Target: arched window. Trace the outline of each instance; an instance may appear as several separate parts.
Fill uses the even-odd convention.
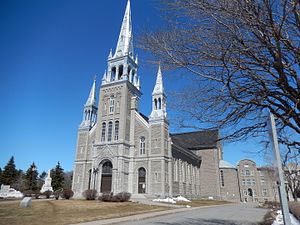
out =
[[[139,167],[138,174],[138,193],[146,193],[146,172],[145,168],[141,167],[140,169]]]
[[[221,185],[223,188],[225,186],[224,179],[224,171],[222,170],[220,170],[220,173]]]
[[[142,136],[140,139],[140,155],[144,155],[145,153],[145,137]]]
[[[111,81],[114,81],[116,76],[116,67],[113,67],[111,71]]]
[[[112,173],[112,163],[109,161],[108,161],[104,163],[102,167],[102,174],[109,175],[113,174]]]
[[[106,127],[106,123],[104,121],[102,124],[101,140],[101,142],[104,142],[105,140]]]
[[[88,116],[88,112],[89,111],[85,110],[85,119],[83,120],[87,120]]]
[[[119,136],[119,121],[116,121],[115,124],[114,140],[118,140]]]
[[[183,182],[186,182],[186,173],[185,166],[185,162],[182,162],[182,178]]]
[[[121,78],[123,74],[123,65],[120,65],[118,71],[118,80],[121,79]]]
[[[101,192],[104,193],[110,193],[112,188],[112,163],[110,161],[106,161],[102,166],[101,184]]]
[[[109,122],[108,125],[108,136],[107,141],[111,141],[112,139],[112,122]]]
[[[161,98],[159,98],[158,101],[158,109],[161,109]]]
[[[178,179],[178,160],[175,160],[174,165],[174,181],[176,181],[177,183]]]
[[[114,108],[115,100],[113,96],[111,98],[110,96],[109,110],[110,113],[113,113],[114,112]]]
[[[130,75],[131,67],[129,66],[128,65],[127,74]]]
[[[157,99],[154,99],[154,109],[157,110]]]

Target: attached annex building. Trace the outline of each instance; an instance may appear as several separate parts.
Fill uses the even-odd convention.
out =
[[[100,89],[98,105],[96,101],[96,81],[94,81],[87,100],[83,110],[83,118],[78,130],[77,143],[72,188],[77,198],[82,197],[82,192],[88,189],[96,189],[99,193],[112,192],[116,193],[124,191],[129,192],[135,195],[142,194],[148,196],[175,196],[180,194],[189,197],[212,197],[218,199],[225,197],[232,198],[232,194],[239,190],[238,183],[236,187],[224,193],[221,182],[219,165],[222,160],[222,149],[218,141],[219,137],[218,130],[213,130],[187,133],[169,134],[169,123],[167,119],[167,102],[163,84],[162,73],[159,65],[155,86],[152,93],[152,111],[148,118],[139,111],[139,102],[141,95],[140,79],[138,75],[138,59],[134,53],[130,3],[128,0],[115,52],[110,51],[107,61],[108,65],[107,70],[104,74]],[[231,175],[235,173],[225,167],[221,173],[226,176],[228,170]],[[240,200],[240,195],[236,194],[233,200]]]

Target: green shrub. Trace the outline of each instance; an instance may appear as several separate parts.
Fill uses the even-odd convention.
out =
[[[40,197],[41,193],[38,191],[33,191],[33,196],[36,200],[37,199]]]
[[[58,200],[62,192],[61,190],[55,190],[57,191],[53,191],[55,192],[53,193],[56,200]]]
[[[103,193],[102,196],[101,195],[98,199],[105,202],[111,202],[113,197],[113,192],[109,193]]]
[[[299,221],[300,219],[300,202],[289,202],[289,210]]]
[[[122,192],[115,195],[114,196],[112,191],[111,193],[104,193],[101,197],[100,195],[99,200],[106,202],[128,202],[131,196],[131,194],[127,192]]]
[[[97,195],[97,191],[94,189],[88,189],[90,190],[85,190],[82,194],[85,199],[88,200],[95,200]]]
[[[61,197],[67,199],[67,200],[73,197],[74,193],[71,189],[64,189],[62,192]]]
[[[25,198],[26,197],[32,197],[32,196],[34,192],[31,190],[26,190],[22,192]]]
[[[50,197],[53,193],[54,192],[48,190],[44,192],[43,195],[45,195],[48,200]]]
[[[258,225],[272,225],[275,219],[273,214],[272,211],[269,211],[264,215],[263,220],[264,221],[259,222]]]

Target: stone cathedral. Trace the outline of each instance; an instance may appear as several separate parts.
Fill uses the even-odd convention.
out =
[[[169,134],[169,123],[167,117],[167,98],[164,90],[162,72],[159,65],[155,84],[152,94],[152,111],[150,115],[146,116],[139,111],[139,101],[142,94],[141,90],[140,79],[138,75],[138,59],[134,52],[131,16],[130,1],[128,0],[115,52],[110,51],[107,61],[107,69],[103,76],[99,93],[99,101],[96,103],[96,81],[94,81],[83,110],[83,118],[78,130],[72,189],[75,193],[74,197],[81,198],[84,190],[91,189],[96,189],[98,193],[105,193],[112,192],[116,193],[124,191],[129,192],[134,196],[158,197],[182,195],[188,197],[197,197],[234,200],[240,201],[242,191],[239,186],[237,169],[226,162],[222,160],[222,149],[219,140],[219,130],[214,130],[173,134]]]

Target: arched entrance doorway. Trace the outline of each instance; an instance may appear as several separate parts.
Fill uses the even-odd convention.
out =
[[[250,188],[248,188],[248,191],[249,201],[253,201],[253,190]]]
[[[141,167],[140,169],[139,167],[138,174],[138,193],[142,193],[140,194],[146,193],[146,172],[145,168]]]
[[[110,161],[106,161],[102,166],[101,184],[101,192],[104,193],[109,193],[111,192],[112,182],[112,163]]]

